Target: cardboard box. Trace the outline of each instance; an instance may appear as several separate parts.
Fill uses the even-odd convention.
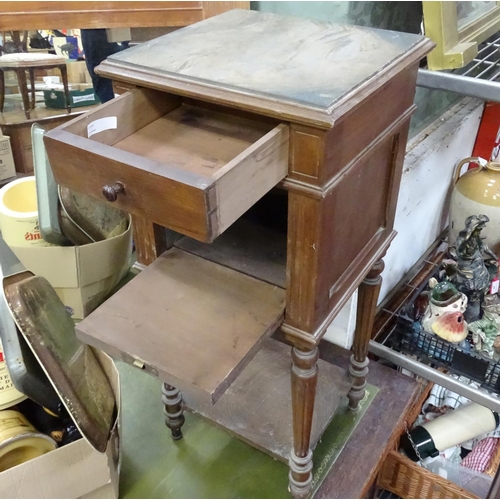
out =
[[[66,64],[68,76],[69,83],[83,83],[92,84],[92,80],[85,61],[68,61]],[[54,74],[59,74],[58,72]]]
[[[100,242],[80,246],[68,247],[51,246],[47,247],[11,247],[16,256],[29,271],[48,280],[74,319],[82,319],[102,303],[128,270],[132,251],[132,227],[130,223],[126,232],[120,235]]]
[[[120,400],[120,382],[118,372],[112,360],[104,353],[94,350],[97,357],[108,377],[114,392],[118,411],[116,420],[105,453],[99,453],[83,438],[46,454],[0,473],[0,498],[118,498],[119,489],[119,473],[121,462],[120,451],[120,433],[121,423]]]
[[[80,107],[98,104],[99,101],[92,86],[88,84],[78,84],[75,89],[70,87],[69,91],[71,108],[75,108]],[[64,90],[54,89],[43,90],[45,104],[47,108],[66,109],[66,99]]]
[[[10,141],[10,137],[2,135],[0,135],[0,181],[14,177],[16,174],[14,161]]]

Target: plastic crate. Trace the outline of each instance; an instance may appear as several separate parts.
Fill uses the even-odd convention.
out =
[[[422,330],[418,332],[413,326],[415,322],[413,313],[415,302],[420,294],[429,288],[427,282],[417,289],[403,309],[399,312],[394,330],[390,340],[390,347],[403,353],[416,356],[418,360],[424,364],[447,368],[449,372],[466,377],[477,382],[485,389],[500,394],[500,363],[474,351],[466,349],[457,344],[453,344],[433,334],[428,333]],[[437,269],[435,275],[439,274]]]
[[[91,87],[81,90],[70,90],[70,104],[72,109],[73,108],[94,105],[100,102],[97,97],[93,88]],[[63,109],[66,108],[66,98],[63,90],[44,90],[44,99],[46,107],[51,108]]]

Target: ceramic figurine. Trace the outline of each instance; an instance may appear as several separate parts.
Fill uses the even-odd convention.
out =
[[[493,346],[495,354],[495,359],[500,358],[500,335],[499,337],[498,335],[493,344]]]
[[[454,285],[448,281],[444,281],[439,283],[432,277],[429,281],[429,287],[431,288],[430,299],[422,320],[422,326],[424,330],[429,333],[438,333],[433,330],[433,324],[445,313],[459,313],[463,314],[466,310],[467,306],[467,299],[466,295],[458,291]]]
[[[490,294],[485,296],[482,307],[484,314],[496,322],[500,329],[500,297],[496,294]]]
[[[471,331],[475,350],[491,358],[494,358],[494,344],[499,332],[497,324],[495,320],[490,318],[485,314],[481,319],[471,323],[468,326],[469,331]]]
[[[478,320],[481,316],[480,305],[490,285],[491,278],[498,270],[498,260],[496,256],[484,243],[481,237],[481,233],[489,219],[486,215],[477,216],[473,215],[466,218],[465,227],[458,235],[455,246],[450,248],[450,253],[456,260],[456,266],[455,271],[451,278],[457,289],[468,297],[469,304],[465,313],[465,318],[469,323]],[[489,258],[486,263],[484,257],[485,253]]]
[[[433,332],[440,337],[449,342],[457,344],[463,341],[467,336],[468,330],[468,326],[464,318],[463,313],[456,311],[454,312],[446,312],[441,315],[433,322],[431,327]]]
[[[474,349],[492,358],[498,358],[498,349],[500,346],[500,338],[498,337],[500,329],[500,299],[497,294],[486,295],[482,306],[483,316],[481,319],[469,324],[469,330],[473,335]]]

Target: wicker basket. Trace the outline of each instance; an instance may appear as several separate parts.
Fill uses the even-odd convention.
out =
[[[480,498],[463,489],[451,482],[429,471],[418,465],[396,451],[391,451],[384,462],[378,477],[377,482],[378,487],[389,491],[404,499],[471,499]]]

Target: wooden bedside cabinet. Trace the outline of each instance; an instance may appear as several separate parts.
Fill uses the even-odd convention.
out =
[[[151,265],[77,326],[79,338],[162,379],[167,423],[176,439],[181,437],[183,405],[281,460],[289,460],[291,493],[302,498],[311,493],[312,452],[343,396],[348,395],[350,409],[355,412],[365,393],[368,343],[381,282],[382,258],[395,235],[393,225],[419,60],[433,48],[432,41],[420,36],[240,10],[234,10],[111,56],[97,68],[99,74],[136,87],[84,116],[48,133],[45,140],[56,181],[115,205],[133,214],[136,242],[142,262]],[[358,318],[349,374],[318,359],[318,344],[330,323],[359,285]],[[282,387],[289,384],[287,345],[268,337],[279,327],[292,344],[291,393]],[[255,418],[255,405],[265,404],[280,411],[262,411],[262,429],[245,421]],[[176,238],[165,237],[164,226],[177,232]],[[260,376],[272,367],[273,377]],[[238,422],[230,409],[238,408]]]

